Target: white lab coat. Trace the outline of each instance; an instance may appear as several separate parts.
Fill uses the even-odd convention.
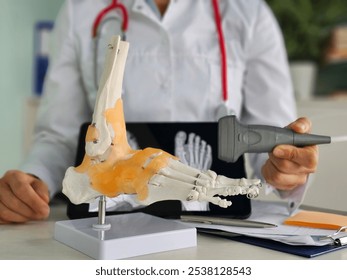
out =
[[[129,13],[129,29],[127,33],[127,40],[130,44],[123,84],[123,100],[126,121],[215,121],[217,108],[223,103],[221,91],[220,56],[216,25],[210,0],[176,0],[171,2],[161,21],[144,0],[122,0]],[[94,81],[95,68],[99,78],[103,67],[104,53],[110,36],[120,33],[121,16],[119,12],[113,12],[109,15],[115,19],[105,21],[100,31],[99,49],[97,57],[97,67],[95,67],[91,32],[93,22],[99,12],[111,2],[107,0],[66,0],[56,21],[53,49],[36,126],[34,147],[21,169],[39,177],[48,184],[52,196],[61,189],[61,184],[66,168],[73,165],[79,127],[83,122],[90,121],[96,97],[96,87]],[[278,26],[271,11],[262,0],[226,0],[220,2],[223,29],[228,57],[228,84],[229,98],[226,103],[230,111],[237,115],[242,123],[258,123],[285,126],[296,118],[294,97],[283,40]],[[251,155],[251,163],[258,176],[266,155]],[[303,192],[300,188],[294,194],[301,196]]]

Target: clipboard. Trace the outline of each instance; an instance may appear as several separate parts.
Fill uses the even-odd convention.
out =
[[[328,253],[346,248],[347,246],[326,245],[322,246],[296,246],[290,245],[276,241],[271,240],[252,237],[244,236],[237,236],[229,238],[236,241],[245,243],[258,246],[265,248],[274,250],[295,255],[300,256],[307,258],[312,258]]]
[[[308,246],[298,245],[300,246],[289,245],[281,242],[268,239],[247,236],[224,231],[220,230],[205,228],[197,228],[197,232],[201,234],[206,234],[220,237],[229,239],[235,241],[257,246],[265,248],[299,256],[307,258],[313,258],[325,254],[346,248],[347,248],[347,232],[342,231],[347,229],[347,226],[341,228],[333,234],[325,237],[331,239],[331,244],[326,245],[322,246]]]
[[[322,239],[327,239],[327,238],[331,240],[332,244],[333,244],[336,246],[346,246],[347,244],[347,234],[346,229],[347,231],[347,226],[343,226],[337,231],[333,234],[325,237]]]

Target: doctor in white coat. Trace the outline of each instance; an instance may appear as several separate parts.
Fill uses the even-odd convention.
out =
[[[263,0],[231,0],[219,1],[220,20],[215,16],[212,0],[121,0],[127,11],[129,21],[125,39],[131,43],[123,83],[123,100],[126,121],[216,121],[222,112],[235,114],[243,123],[258,123],[289,127],[299,132],[308,132],[311,126],[310,121],[304,118],[296,119],[295,102],[282,35],[272,12]],[[8,171],[0,180],[0,222],[5,223],[44,219],[49,215],[49,201],[60,189],[66,168],[73,165],[80,124],[90,121],[97,91],[97,82],[103,68],[104,50],[111,35],[122,33],[121,27],[124,19],[120,10],[113,10],[98,24],[97,51],[93,52],[92,26],[101,10],[110,4],[111,0],[66,0],[55,23],[55,33],[51,58],[36,126],[34,145],[26,160],[19,170]],[[316,170],[318,158],[317,146],[301,148],[289,146],[279,146],[270,154],[250,155],[250,163],[258,177],[266,181],[269,189],[290,200],[292,207],[296,207],[303,196],[308,175]],[[218,23],[221,28],[226,54],[226,66],[227,94],[224,94],[221,79],[221,42],[218,31]]]

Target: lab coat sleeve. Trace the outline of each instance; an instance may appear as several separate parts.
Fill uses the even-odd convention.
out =
[[[285,47],[280,29],[272,12],[264,2],[259,1],[258,14],[248,35],[246,50],[247,56],[247,62],[244,83],[244,105],[241,117],[243,123],[250,123],[274,125],[284,127],[296,119],[296,107]],[[280,192],[269,185],[267,192],[274,191],[283,198],[301,202],[307,185],[303,185],[292,191],[288,192]],[[261,167],[269,156],[266,154],[249,154],[250,163],[256,176],[263,179],[261,172]]]
[[[78,136],[80,125],[91,119],[91,111],[87,103],[86,96],[82,84],[81,75],[78,66],[78,62],[76,47],[74,43],[74,36],[72,12],[70,3],[68,1],[64,3],[55,23],[53,44],[52,45],[52,53],[50,57],[50,64],[44,86],[44,92],[42,97],[35,128],[33,146],[21,168],[25,172],[34,174],[48,184],[51,198],[61,190],[62,181],[67,167],[74,164]]]

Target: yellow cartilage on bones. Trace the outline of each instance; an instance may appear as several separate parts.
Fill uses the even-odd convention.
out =
[[[132,194],[137,194],[139,200],[143,200],[147,198],[148,194],[148,182],[151,177],[168,164],[168,158],[176,158],[163,150],[152,148],[147,148],[143,150],[132,150],[127,141],[126,134],[126,129],[123,110],[122,100],[118,99],[114,108],[108,109],[105,113],[107,123],[112,125],[115,135],[112,140],[112,144],[109,149],[107,158],[102,162],[94,159],[86,154],[81,164],[74,169],[80,173],[86,173],[90,179],[91,185],[95,190],[109,197],[114,197],[123,193]],[[86,142],[91,142],[98,138],[98,132],[96,126],[89,125],[86,137]]]

